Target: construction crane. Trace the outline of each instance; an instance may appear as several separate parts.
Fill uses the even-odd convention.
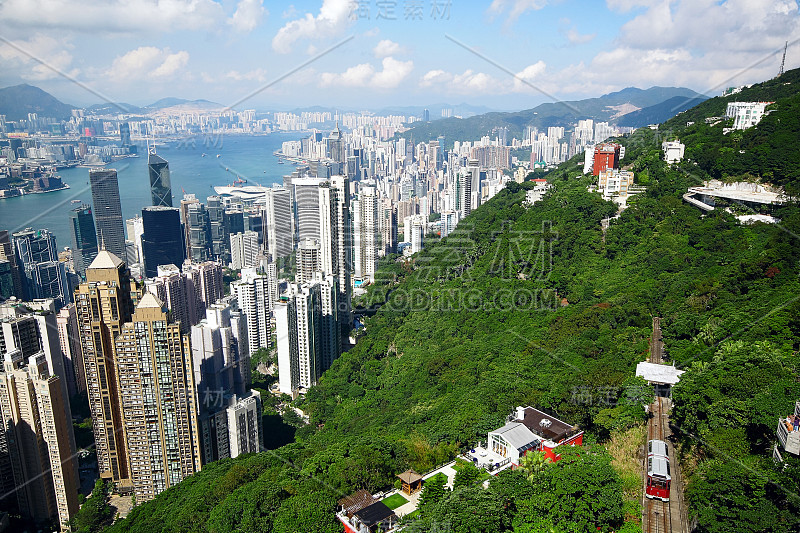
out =
[[[787,48],[788,48],[788,39],[785,43],[784,52],[783,50],[783,55],[779,71],[778,76],[779,77],[784,74],[785,61]]]

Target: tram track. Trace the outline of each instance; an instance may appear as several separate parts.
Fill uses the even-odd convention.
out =
[[[644,516],[643,531],[646,533],[672,533],[672,522],[671,501],[667,502],[659,500],[644,498]],[[668,404],[669,400],[657,396],[652,405],[651,412],[653,416],[648,423],[648,440],[665,440],[669,433],[668,420]]]

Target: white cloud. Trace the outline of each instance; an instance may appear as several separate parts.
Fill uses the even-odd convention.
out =
[[[403,52],[402,48],[399,44],[388,39],[384,39],[379,42],[378,43],[373,50],[375,57],[380,58],[397,55]]]
[[[499,94],[503,92],[507,92],[508,87],[491,76],[482,72],[476,72],[470,69],[466,69],[462,74],[455,74],[441,70],[432,70],[427,72],[420,80],[420,86],[423,88],[428,88],[447,93],[470,94],[479,94],[490,93]]]
[[[248,33],[255,29],[261,22],[263,18],[268,12],[263,6],[263,0],[240,0],[234,13],[228,22],[236,31],[243,33]]]
[[[288,18],[292,18],[297,16],[298,12],[294,5],[290,4],[282,13],[282,18],[286,19]]]
[[[545,72],[546,68],[546,64],[541,60],[529,66],[516,74],[516,78],[514,78],[513,87],[514,91],[525,91],[526,89],[531,90],[533,89],[532,85],[539,82],[538,81]]]
[[[289,53],[292,49],[293,44],[298,40],[325,39],[341,35],[351,22],[350,17],[352,6],[351,0],[324,0],[319,12],[316,16],[307,12],[304,17],[289,22],[279,29],[272,41],[272,46],[275,51],[281,53]]]
[[[488,10],[493,17],[509,11],[507,22],[512,23],[521,15],[530,10],[539,10],[547,6],[548,0],[493,0]]]
[[[596,37],[597,33],[587,34],[580,34],[575,28],[571,28],[566,32],[566,36],[569,43],[574,45],[583,44],[587,43],[591,41]]]
[[[185,51],[171,52],[169,48],[160,49],[156,47],[147,46],[135,49],[115,58],[105,75],[115,82],[124,82],[145,77],[154,78],[169,78],[185,67],[189,59],[189,53]]]
[[[342,73],[331,73],[327,72],[320,75],[320,85],[324,87],[333,86],[356,87],[369,87],[383,89],[392,89],[397,87],[410,73],[413,69],[413,61],[400,61],[391,57],[387,57],[382,60],[382,70],[378,71],[369,63],[360,64],[349,68]]]
[[[152,32],[188,29],[193,30],[212,27],[224,18],[222,6],[212,0],[83,0],[80,5],[62,0],[7,0],[0,5],[0,18],[5,26],[47,28],[84,31],[95,33],[134,32]]]
[[[267,70],[259,68],[244,72],[236,70],[230,70],[221,74],[211,74],[204,72],[201,75],[202,80],[206,83],[217,83],[231,81],[241,82],[248,81],[255,81],[262,82],[266,81]]]
[[[41,34],[37,34],[27,40],[17,40],[4,43],[0,43],[0,58],[4,63],[4,69],[7,75],[10,69],[17,67],[21,78],[33,81],[41,81],[59,77],[61,72],[74,77],[79,73],[78,69],[71,68],[73,56],[66,48],[72,48],[71,44],[64,40],[57,40],[53,37]],[[34,59],[38,58],[41,62]]]

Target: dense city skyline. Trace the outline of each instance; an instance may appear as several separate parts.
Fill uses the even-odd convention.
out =
[[[716,93],[719,87],[750,83],[770,76],[785,41],[798,34],[800,15],[797,3],[788,0],[675,2],[640,0],[609,0],[605,3],[495,0],[481,4],[444,0],[412,2],[331,0],[295,3],[279,7],[257,0],[177,0],[166,6],[153,1],[84,3],[14,0],[0,5],[0,18],[9,25],[0,53],[6,63],[5,84],[34,83],[76,105],[91,105],[106,100],[145,105],[166,96],[213,100],[229,106],[287,73],[297,71],[248,100],[248,107],[282,109],[318,104],[353,107],[467,102],[504,110],[528,107],[554,99],[573,99],[602,94],[629,86],[682,85],[703,93]],[[786,59],[794,65],[800,56],[791,46]]]

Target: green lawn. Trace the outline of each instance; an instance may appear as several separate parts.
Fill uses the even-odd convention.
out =
[[[381,501],[392,510],[396,509],[405,504],[409,501],[399,493],[391,496]]]

